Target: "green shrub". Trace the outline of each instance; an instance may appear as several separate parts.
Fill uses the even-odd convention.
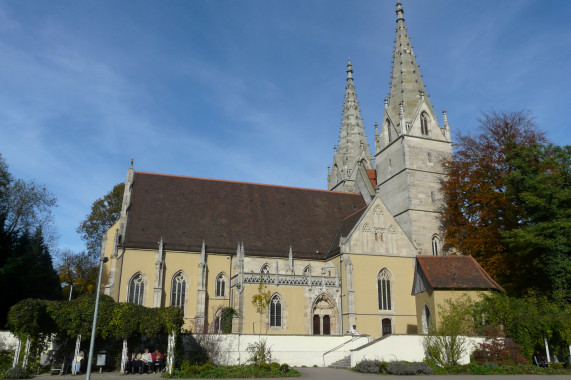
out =
[[[18,366],[10,368],[6,371],[4,375],[4,379],[21,379],[28,378],[29,376],[26,371],[22,368]]]
[[[279,367],[280,372],[284,373],[284,374],[288,372],[290,369],[289,365],[287,363],[283,363],[282,365],[281,363],[280,369]]]
[[[199,372],[203,372],[211,370],[215,368],[211,363],[206,363],[199,367]]]
[[[427,364],[423,362],[415,362],[409,363],[397,361],[395,362],[391,362],[387,367],[387,372],[391,374],[398,375],[415,375],[420,374],[433,375],[434,373],[431,367]]]
[[[379,373],[381,372],[381,368],[382,362],[378,360],[364,360],[356,364],[354,369],[355,371],[363,373]]]
[[[551,363],[549,366],[550,368],[555,370],[559,369],[563,369],[564,367],[562,363]]]

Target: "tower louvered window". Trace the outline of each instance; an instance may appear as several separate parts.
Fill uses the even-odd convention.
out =
[[[129,286],[128,302],[139,305],[143,305],[144,285],[144,279],[141,273],[137,273],[131,280]]]
[[[183,309],[184,307],[185,296],[186,288],[186,282],[184,277],[182,273],[179,273],[173,277],[171,291],[171,305]]]
[[[281,326],[282,309],[280,297],[276,295],[271,299],[270,304],[270,327],[277,327]]]
[[[377,279],[378,283],[378,306],[379,310],[392,310],[391,293],[391,275],[389,271],[385,268],[380,271]]]
[[[429,135],[429,120],[428,116],[424,111],[421,115],[421,134],[426,136]]]

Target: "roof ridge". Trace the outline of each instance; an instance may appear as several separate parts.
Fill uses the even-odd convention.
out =
[[[194,179],[199,180],[209,181],[230,183],[241,184],[270,187],[291,189],[308,191],[323,192],[328,193],[349,195],[362,197],[360,193],[350,193],[339,191],[334,191],[322,189],[316,189],[299,187],[293,186],[279,185],[240,181],[230,180],[207,178],[190,176],[170,174],[157,173],[140,171],[135,171],[135,174],[141,174],[158,176],[178,178]]]

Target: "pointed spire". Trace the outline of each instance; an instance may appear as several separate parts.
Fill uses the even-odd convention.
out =
[[[346,82],[347,80],[341,127],[338,148],[334,152],[334,160],[333,167],[342,165],[347,167],[348,170],[344,169],[341,178],[332,178],[333,182],[328,183],[328,188],[343,191],[352,191],[352,190],[337,186],[344,181],[350,179],[349,171],[351,173],[364,153],[368,161],[372,157],[367,140],[355,89],[352,64],[350,59],[348,61],[346,71],[347,75]],[[367,169],[373,169],[372,162],[366,162]]]
[[[292,247],[290,244],[288,257],[289,259],[289,268],[292,269],[293,269],[293,254]]]
[[[404,117],[407,123],[411,123],[418,105],[421,101],[425,102],[430,110],[432,110],[432,106],[429,99],[426,95],[426,90],[419,69],[420,65],[418,65],[405,24],[404,13],[401,1],[397,1],[396,6],[397,23],[395,44],[393,52],[393,67],[391,75],[390,91],[389,95],[388,110],[394,120],[399,113],[399,108],[402,103],[405,112]],[[406,126],[401,126],[401,130],[405,130]]]

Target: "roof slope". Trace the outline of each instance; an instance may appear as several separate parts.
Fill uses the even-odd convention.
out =
[[[415,277],[419,276],[423,281],[426,288],[437,289],[488,289],[503,290],[484,270],[476,261],[472,256],[423,256],[421,255],[417,257],[416,273]],[[415,289],[413,289],[413,295],[423,290],[417,287],[417,281],[415,278]]]
[[[246,183],[136,172],[134,176],[125,241],[127,248],[155,248],[162,236],[167,250],[199,251],[204,239],[210,252],[230,253],[235,252],[238,242],[244,241],[247,255],[287,256],[291,244],[295,257],[320,258],[325,255],[341,222],[345,217],[366,206],[362,197],[358,194],[345,193]]]

